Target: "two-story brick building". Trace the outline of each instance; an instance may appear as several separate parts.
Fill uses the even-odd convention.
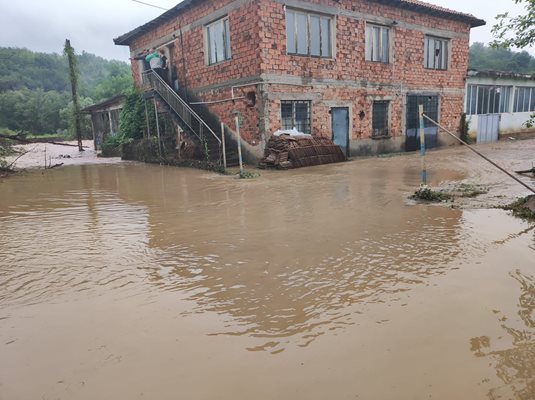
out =
[[[299,131],[330,137],[350,155],[417,149],[417,105],[424,102],[426,113],[456,131],[462,111],[468,63],[470,28],[486,24],[473,16],[414,0],[185,0],[157,18],[115,39],[116,44],[129,46],[133,57],[153,47],[165,49],[171,65],[169,79],[207,104],[211,111],[230,128],[234,127],[233,113],[238,111],[242,119],[241,134],[251,155],[259,157],[269,136],[276,130],[296,127]],[[135,80],[140,83],[144,62],[133,60],[132,67]],[[440,143],[435,128],[429,127],[426,132],[432,145]]]

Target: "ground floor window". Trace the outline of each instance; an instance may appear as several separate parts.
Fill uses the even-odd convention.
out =
[[[507,86],[478,85],[470,84],[467,88],[466,113],[470,115],[487,114],[504,113],[509,112],[509,105],[511,97],[511,92],[512,88]]]
[[[311,101],[281,101],[281,125],[284,130],[296,128],[300,132],[310,134],[311,132],[311,116],[310,112],[311,108]]]
[[[389,101],[373,101],[372,120],[372,137],[380,137],[389,136]]]
[[[535,87],[516,87],[515,92],[514,99],[513,112],[531,112],[535,111]]]

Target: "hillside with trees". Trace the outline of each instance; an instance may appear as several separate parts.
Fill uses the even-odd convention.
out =
[[[482,43],[474,43],[470,48],[470,57],[469,68],[479,70],[487,70],[506,71],[524,74],[535,74],[535,58],[526,51],[515,52],[508,48],[498,47],[497,48],[486,46]]]
[[[0,128],[36,134],[51,134],[68,135],[70,120],[69,116],[72,105],[67,61],[64,55],[33,52],[27,49],[13,48],[0,48]],[[109,60],[84,52],[77,55],[80,73],[78,90],[81,107],[86,106],[124,92],[133,85],[129,64],[119,61]]]

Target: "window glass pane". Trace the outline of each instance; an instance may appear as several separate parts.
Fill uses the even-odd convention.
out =
[[[295,102],[295,124],[298,131],[305,133],[310,133],[309,125],[310,121],[309,116],[309,102]]]
[[[320,18],[316,16],[310,16],[310,54],[314,56],[321,56],[320,47]]]
[[[372,57],[372,26],[371,26],[367,24],[365,30],[365,60],[370,61],[371,61]]]
[[[372,114],[372,136],[385,136],[389,134],[388,127],[388,111],[389,101],[374,101],[373,105]]]
[[[530,107],[529,103],[530,101],[530,97],[529,88],[524,88],[524,93],[523,110],[524,112],[528,112]]]
[[[224,26],[225,38],[224,36],[225,42],[225,59],[231,59],[230,38],[229,23],[228,19],[223,20]]]
[[[448,41],[444,40],[443,42],[442,40],[443,46],[443,56],[442,65],[442,69],[447,69],[448,67]]]
[[[214,37],[213,26],[209,26],[207,29],[208,36],[209,54],[209,63],[211,64],[216,62],[216,49]]]
[[[500,92],[496,87],[492,87],[491,89],[490,87],[490,95],[491,93],[490,104],[489,113],[493,113],[494,114],[499,113],[500,96]]]
[[[223,25],[221,22],[213,25],[214,31],[214,35],[216,50],[216,58],[215,62],[218,62],[224,60],[224,46],[223,29]]]
[[[515,90],[514,97],[513,113],[514,112],[518,112],[518,105],[519,91],[517,87]]]
[[[382,52],[381,61],[388,63],[389,61],[389,29],[385,28],[382,28],[382,44],[381,42],[382,48]]]
[[[300,13],[296,13],[297,37],[297,54],[308,54],[308,38],[307,19],[307,15]]]
[[[330,18],[321,18],[321,56],[326,57],[331,57],[331,35]]]
[[[372,51],[372,61],[380,61],[380,39],[380,28],[378,27],[373,27]]]
[[[481,86],[479,87],[478,88],[478,99],[477,110],[477,114],[486,114],[487,109],[488,99],[487,88]]]
[[[283,102],[285,101],[281,102],[281,121],[282,129],[292,129],[293,127],[293,121],[292,102]]]
[[[530,112],[535,111],[535,88],[530,88],[530,108],[529,110]]]
[[[433,68],[433,63],[434,45],[434,40],[430,39],[427,39],[428,46],[428,50],[427,67],[429,68]]]
[[[437,40],[434,40],[434,46],[435,50],[434,53],[434,57],[433,68],[439,69],[440,68],[442,53],[442,45],[441,41]]]
[[[510,112],[510,105],[512,88],[510,87],[504,87],[505,93],[503,97],[503,101],[502,112]]]
[[[290,53],[296,53],[295,22],[295,13],[291,11],[287,11],[286,16],[286,24],[287,46],[287,52]]]

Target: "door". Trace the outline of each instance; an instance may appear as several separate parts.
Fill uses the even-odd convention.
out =
[[[497,141],[499,134],[500,114],[485,114],[478,116],[477,137],[477,143],[483,143]]]
[[[439,99],[437,95],[407,95],[406,141],[405,145],[406,151],[415,151],[420,149],[420,135],[419,112],[419,105],[423,103],[425,114],[435,121],[440,122],[438,119]],[[438,127],[429,121],[424,119],[425,145],[426,148],[438,147]]]
[[[347,157],[349,156],[349,108],[345,107],[337,107],[331,109],[332,127],[332,138],[333,142],[341,148],[344,155]]]

